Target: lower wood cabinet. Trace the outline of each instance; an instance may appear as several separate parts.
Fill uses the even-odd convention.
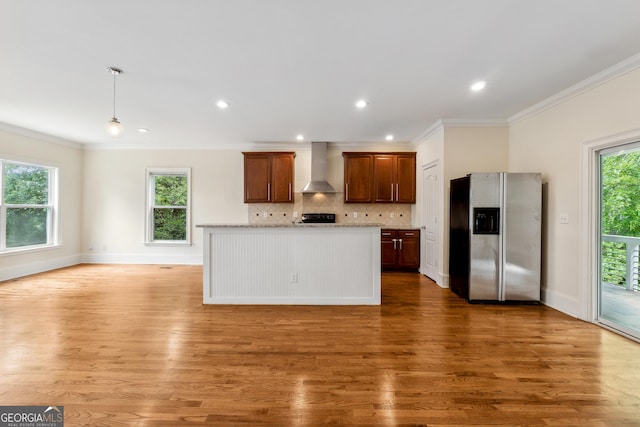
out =
[[[381,258],[382,270],[418,270],[420,266],[420,229],[405,230],[389,229],[381,229]]]

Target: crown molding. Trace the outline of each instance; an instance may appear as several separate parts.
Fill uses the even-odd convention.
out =
[[[82,150],[85,146],[85,144],[69,140],[33,130],[10,124],[2,122],[0,122],[0,130],[9,133],[42,141],[65,146],[71,148]]]
[[[444,127],[507,127],[509,122],[505,119],[465,119],[449,118],[447,119],[442,119],[441,122]]]
[[[268,145],[263,143],[250,143],[230,143],[210,145],[200,144],[192,144],[177,146],[171,146],[149,143],[117,143],[113,144],[93,143],[83,144],[86,151],[124,151],[128,150],[135,151],[232,151],[250,151],[254,150],[258,151],[262,150],[266,151],[295,149],[295,143],[283,144],[281,143]]]
[[[421,134],[413,140],[412,139],[411,143],[414,148],[437,132],[444,128],[444,122],[440,119],[433,123]]]
[[[566,89],[555,94],[548,98],[525,109],[515,114],[508,118],[508,124],[511,126],[519,122],[529,118],[569,100],[634,70],[640,67],[640,54],[637,54],[588,78]]]
[[[299,152],[311,150],[311,141],[299,142],[280,142],[258,141],[259,142],[218,144],[211,146],[199,144],[182,146],[178,147],[172,146],[164,146],[149,144],[98,144],[88,143],[83,145],[85,151],[121,151],[125,150],[138,151],[146,151],[150,150],[157,151],[297,151]],[[402,151],[409,150],[413,147],[411,143],[407,142],[336,142],[328,141],[328,149],[349,151],[396,150]]]
[[[447,119],[439,119],[430,126],[421,134],[413,140],[411,141],[410,146],[415,147],[437,132],[448,127],[508,127],[509,125],[508,121],[504,119],[461,119],[449,118]]]

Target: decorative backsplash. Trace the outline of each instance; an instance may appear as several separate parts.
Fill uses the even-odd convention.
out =
[[[285,224],[300,221],[301,213],[336,213],[336,223],[345,224],[380,224],[386,226],[411,226],[411,204],[364,204],[344,203],[344,194],[340,192],[332,194],[310,194],[294,193],[294,203],[263,203],[249,204],[249,224]],[[296,212],[298,217],[293,217]]]

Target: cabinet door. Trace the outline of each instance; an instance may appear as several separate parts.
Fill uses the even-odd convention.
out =
[[[274,154],[272,158],[271,169],[271,202],[277,203],[288,202],[293,202],[293,188],[294,166],[294,159],[292,154]]]
[[[419,259],[420,247],[419,230],[412,230],[410,231],[398,231],[398,237],[399,241],[398,248],[398,267],[415,269],[419,268]]]
[[[395,201],[396,183],[396,164],[396,155],[377,154],[373,156],[373,167],[374,173],[373,177],[374,189],[374,201],[390,203]]]
[[[398,154],[396,162],[396,182],[395,201],[399,203],[416,203],[416,162],[415,153],[411,153],[409,154]]]
[[[271,201],[270,182],[271,169],[270,166],[270,156],[266,154],[244,154],[244,203],[259,203]]]
[[[349,154],[344,156],[345,163],[344,170],[344,202],[367,203],[372,202],[372,184],[373,156],[369,154]]]
[[[397,260],[397,234],[395,231],[382,229],[381,234],[381,266],[383,270],[387,269],[391,269],[395,268]]]

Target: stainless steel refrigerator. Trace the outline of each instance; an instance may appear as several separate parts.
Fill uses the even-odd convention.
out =
[[[475,173],[451,181],[450,192],[450,219],[449,286],[454,293],[472,302],[536,302],[540,300],[542,188],[541,175],[537,173]]]

